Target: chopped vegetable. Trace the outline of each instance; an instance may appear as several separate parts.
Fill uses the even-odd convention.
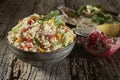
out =
[[[24,50],[24,48],[22,47],[19,49]]]
[[[111,16],[108,14],[106,14],[101,12],[96,14],[92,17],[92,21],[100,24],[100,23],[111,22],[112,20],[112,16]]]
[[[45,21],[50,19],[59,15],[59,11],[57,9],[56,11],[52,11],[48,14],[45,16],[44,16],[42,20],[44,20]]]
[[[76,13],[78,16],[86,14],[84,15],[93,15],[97,13],[101,12],[101,10],[100,5],[95,6],[91,5],[83,5],[85,6],[81,6],[81,8],[79,8],[76,12]]]
[[[18,38],[17,38],[16,42],[22,42],[22,38],[20,37]]]
[[[55,19],[55,23],[59,28],[63,23],[63,21],[59,18],[61,17],[56,17]]]
[[[79,8],[76,12],[77,15],[79,16],[83,14],[83,10],[87,9],[86,8],[86,6],[81,6],[81,8]]]
[[[32,39],[30,37],[26,37],[26,39],[28,42],[32,42]]]
[[[49,41],[52,41],[50,40],[56,37],[56,34],[53,34],[49,35]]]
[[[28,23],[30,26],[33,22],[34,24],[34,20],[30,19],[29,21],[28,19]]]
[[[66,46],[69,44],[69,41],[66,37],[63,42],[63,45]]]
[[[23,33],[27,31],[29,29],[27,28],[22,28],[21,31]]]
[[[67,28],[66,27],[65,32],[68,32],[70,30]]]
[[[25,45],[24,48],[29,48],[27,49],[32,48],[32,46],[30,43],[29,45]]]
[[[62,35],[59,33],[57,33],[57,37],[58,41],[61,41],[62,39]]]
[[[16,25],[13,29],[12,27],[12,32],[16,32],[15,33],[19,31],[22,26],[22,24],[20,24]]]
[[[43,24],[43,20],[39,19],[35,21],[39,22],[38,23],[42,25]]]
[[[54,23],[55,22],[54,18],[51,18],[48,22]]]
[[[45,49],[41,48],[39,48],[40,53],[41,52],[45,52]]]
[[[34,38],[34,41],[36,45],[40,45],[41,44],[39,40],[36,38]]]
[[[79,16],[83,16],[92,18],[92,21],[99,24],[104,23],[106,23],[114,21],[112,16],[111,15],[106,13],[106,11],[104,11],[104,8],[103,10],[101,5],[93,6],[95,5],[85,5],[83,6],[76,11],[76,14]]]
[[[23,19],[19,19],[18,23],[22,22]]]

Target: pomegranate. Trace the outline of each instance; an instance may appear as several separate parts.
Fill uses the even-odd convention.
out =
[[[96,30],[95,30],[91,32],[88,36],[83,44],[86,50],[86,51],[95,56],[104,57],[106,57],[114,54],[120,47],[120,38],[115,37],[117,38],[108,38],[103,32]]]

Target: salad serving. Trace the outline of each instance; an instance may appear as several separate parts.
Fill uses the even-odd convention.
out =
[[[12,30],[8,32],[8,37],[7,35],[8,40],[10,43],[11,44],[20,49],[25,51],[36,52],[48,52],[53,51],[66,47],[71,44],[74,40],[75,39],[75,35],[71,29],[65,24],[65,22],[60,19],[59,15],[59,11],[55,10],[57,11],[52,11],[46,15],[42,15],[34,14],[30,16],[19,20],[17,25],[16,26],[12,28]]]

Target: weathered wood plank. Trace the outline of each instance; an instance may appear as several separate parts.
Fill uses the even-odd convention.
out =
[[[28,3],[28,1],[24,0],[23,1],[21,0],[21,3],[23,4],[18,5],[16,0],[15,0],[15,4],[11,4],[12,6],[16,6],[16,7],[15,11],[13,7],[13,13],[12,11],[10,16],[9,17],[10,22],[9,20],[10,25],[9,23],[8,25],[8,29],[7,27],[6,33],[16,22],[17,20],[18,22],[18,18],[23,17],[30,15],[33,9],[34,3],[36,1],[32,0],[29,0],[29,1],[30,4],[26,4]],[[14,70],[14,66],[16,61],[16,59],[14,60],[13,56],[14,58],[13,54],[11,58],[10,56],[12,55],[9,55],[9,49],[8,51],[6,50],[7,51],[1,50],[1,54],[0,54],[2,58],[1,57],[2,61],[1,59],[2,62],[0,68],[1,68],[0,71],[0,77],[1,75],[0,80],[2,79],[6,79],[13,80],[13,77],[11,76],[16,75],[12,73],[16,70]],[[2,39],[1,43],[4,43],[0,45],[0,48],[5,47],[7,47],[4,45],[7,45],[4,39],[3,41]],[[20,76],[20,71],[18,71],[16,79],[17,78]],[[10,14],[10,11],[9,13],[7,12],[3,13],[6,14]],[[12,63],[10,64],[9,65],[8,67],[8,62],[9,63]],[[19,69],[19,66],[17,66],[17,69]],[[2,32],[6,32],[5,31],[3,28],[4,31]],[[19,6],[19,10],[18,8]],[[17,13],[16,11],[17,9]],[[24,9],[25,8],[27,9]],[[3,56],[5,57],[2,57]],[[8,59],[9,58],[11,59]]]
[[[19,6],[20,6],[22,2],[17,1],[19,2],[17,3],[15,3],[15,0],[11,5],[10,2],[8,0],[5,2],[7,3],[3,5],[4,10],[3,8],[2,13],[2,14],[0,18],[0,24],[1,22],[0,27],[0,38],[4,38],[5,34],[6,36],[7,31],[9,28],[8,27],[10,26],[11,22],[12,21],[14,16],[15,16],[16,11],[17,11]],[[5,6],[4,7],[4,5],[5,5]],[[15,8],[15,6],[16,6],[16,7]],[[12,11],[11,12],[11,10],[12,10]],[[11,25],[11,27],[12,27],[12,26]]]
[[[43,0],[45,1],[41,0],[36,0],[36,5],[34,9],[34,12],[40,14],[46,14],[52,10],[54,9],[54,4],[55,0],[47,1],[49,0]]]
[[[10,60],[9,59],[6,55],[7,55],[7,49],[8,51],[7,46],[5,39],[3,39],[3,40],[0,44],[1,48],[0,49],[0,69],[1,67],[0,72],[0,79],[4,79],[5,78],[8,66],[8,62],[6,62]],[[3,45],[4,45],[4,46],[3,47]]]
[[[22,2],[20,1],[17,2],[17,4],[15,0],[12,1],[12,4],[10,0],[6,0],[6,3],[3,4],[2,7],[1,13],[2,12],[0,19],[0,23],[9,23],[13,16],[11,15],[15,15],[15,10],[18,9],[18,8]],[[16,6],[16,7],[15,8],[15,6]],[[11,16],[12,16],[12,17],[11,18]],[[10,19],[10,20],[9,21],[9,19]]]
[[[5,34],[6,34],[7,26],[9,25],[5,24],[0,24],[0,39],[3,39]]]
[[[35,72],[37,72],[37,74],[35,80],[71,80],[70,72],[69,71],[69,66],[70,68],[69,63],[69,59],[65,58],[67,59],[65,59],[60,62],[50,66],[49,65],[47,66],[43,66],[37,69],[39,70]]]
[[[114,0],[109,1],[109,0],[64,0],[49,0],[51,1],[45,0],[28,0],[30,1],[24,0],[6,0],[5,3],[1,4],[0,5],[0,39],[0,80],[120,80],[120,52],[110,57],[101,59],[102,58],[97,58],[90,55],[86,52],[80,44],[76,45],[73,51],[69,57],[64,59],[64,60],[51,66],[47,66],[37,67],[32,66],[29,64],[23,62],[15,57],[9,49],[7,44],[6,43],[4,36],[6,37],[7,33],[11,28],[13,26],[16,24],[19,18],[24,18],[22,17],[28,16],[32,13],[46,14],[52,10],[54,10],[58,7],[62,5],[67,6],[71,8],[76,9],[82,5],[85,4],[97,4],[102,3],[108,9],[115,11],[119,11],[120,9],[118,6],[120,5],[120,1],[118,0],[114,1]]]

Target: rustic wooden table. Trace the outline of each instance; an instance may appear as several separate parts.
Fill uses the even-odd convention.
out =
[[[5,40],[7,33],[17,22],[19,18],[22,18],[28,16],[33,13],[45,14],[52,10],[54,10],[58,8],[56,7],[63,5],[71,8],[76,9],[82,5],[83,4],[102,4],[108,9],[114,11],[120,12],[120,0],[6,0],[2,3],[0,3],[0,80],[120,80],[120,51],[119,51],[114,55],[110,57],[104,58],[100,58],[94,57],[90,55],[84,50],[80,44],[76,44],[71,54],[66,58],[58,63],[55,64],[51,66],[47,65],[49,66],[36,67],[32,66],[21,61],[12,54],[10,53],[12,53],[9,49],[7,44]]]

